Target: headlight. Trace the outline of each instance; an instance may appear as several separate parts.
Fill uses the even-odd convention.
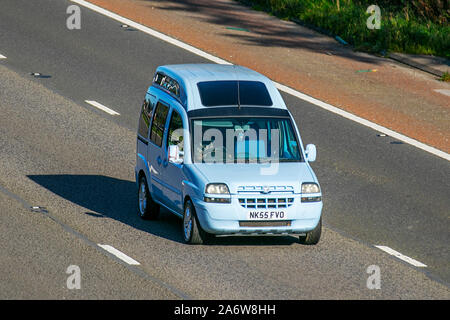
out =
[[[231,199],[230,195],[229,190],[226,184],[222,183],[211,183],[213,184],[208,184],[205,189],[205,193],[204,200],[205,202],[220,203],[231,203]]]
[[[320,193],[320,189],[318,185],[315,183],[304,183],[303,182],[301,191],[302,193],[301,202],[318,202],[322,201],[321,196],[303,196],[306,194],[316,193]]]
[[[302,194],[311,193],[320,193],[320,191],[319,186],[315,183],[303,183],[302,186],[301,190]]]
[[[205,193],[208,194],[228,194],[229,196],[229,190],[226,184],[220,183],[215,183],[211,184],[208,184],[205,189]]]

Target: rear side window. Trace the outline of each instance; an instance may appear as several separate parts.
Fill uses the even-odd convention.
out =
[[[180,87],[177,81],[173,79],[166,75],[160,74],[162,73],[157,73],[154,78],[153,82],[158,85],[167,90],[173,94],[178,97],[180,97]]]
[[[156,100],[156,97],[152,95],[147,96],[144,101],[142,106],[141,111],[139,122],[138,133],[142,138],[148,139],[150,121],[152,117],[152,114]]]
[[[166,121],[168,113],[169,107],[165,105],[160,102],[158,102],[156,106],[151,127],[150,140],[158,146],[161,147],[164,132],[164,128]]]
[[[238,100],[241,105],[270,106],[273,104],[269,93],[264,83],[256,81],[237,81],[233,80],[231,81],[215,81],[199,82],[197,85],[199,90],[201,101],[204,106],[217,106],[238,105]]]

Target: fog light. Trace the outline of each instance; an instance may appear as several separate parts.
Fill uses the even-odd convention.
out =
[[[322,200],[321,197],[322,196],[313,196],[311,197],[301,197],[301,202],[320,202]]]
[[[213,197],[205,196],[204,199],[205,202],[212,203],[231,203],[231,198],[223,198]]]

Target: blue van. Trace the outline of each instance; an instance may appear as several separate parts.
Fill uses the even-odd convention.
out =
[[[140,115],[137,136],[137,152],[135,172],[138,191],[138,213],[142,219],[157,219],[161,206],[182,219],[182,233],[184,241],[191,244],[202,244],[215,235],[297,235],[301,244],[316,244],[320,240],[322,225],[322,193],[316,177],[309,163],[316,159],[316,147],[310,143],[304,149],[297,126],[273,82],[263,75],[242,66],[210,64],[163,65],[157,68],[152,84],[147,90]]]

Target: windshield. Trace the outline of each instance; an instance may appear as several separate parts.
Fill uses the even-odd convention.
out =
[[[214,118],[192,119],[192,124],[193,142],[192,147],[193,161],[197,163],[256,163],[279,162],[297,162],[302,161],[300,153],[298,141],[289,118],[247,117],[228,117],[224,118]]]

